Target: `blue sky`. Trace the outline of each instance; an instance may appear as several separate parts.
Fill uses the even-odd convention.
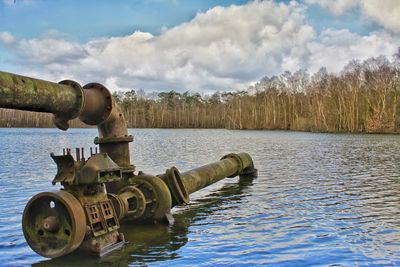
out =
[[[72,78],[85,81],[95,80],[118,89],[140,88],[146,90],[184,90],[188,89],[207,92],[218,90],[235,90],[244,89],[264,76],[278,74],[286,70],[294,71],[303,68],[313,72],[324,66],[331,72],[339,71],[351,58],[365,59],[380,52],[389,57],[399,45],[400,26],[396,21],[400,13],[400,0],[386,0],[383,5],[380,0],[302,0],[297,1],[193,0],[72,1],[16,0],[0,0],[0,70],[15,72],[52,79]]]
[[[133,0],[113,1],[101,0],[73,1],[61,0],[53,1],[35,0],[29,1],[17,0],[15,5],[11,0],[0,2],[0,31],[8,31],[19,37],[32,38],[44,34],[50,30],[55,30],[67,34],[69,38],[82,41],[86,41],[94,37],[113,36],[122,36],[138,30],[159,34],[163,27],[171,27],[190,20],[199,12],[205,11],[215,6],[228,6],[232,4],[245,4],[247,0],[187,0],[183,1],[143,0]]]
[[[163,27],[171,27],[193,19],[198,12],[203,12],[215,6],[241,5],[250,1],[244,0],[177,0],[173,1],[163,0],[127,0],[110,2],[106,0],[69,1],[65,0],[50,1],[38,0],[16,0],[15,4],[10,0],[0,2],[0,31],[12,32],[17,37],[31,38],[39,36],[53,30],[66,34],[70,38],[75,40],[84,41],[97,37],[110,36],[122,36],[138,30],[159,34]],[[326,28],[346,28],[358,33],[366,33],[377,28],[376,24],[361,19],[358,11],[347,12],[339,17],[318,6],[308,6],[309,22],[320,31]],[[288,3],[289,1],[275,1]]]

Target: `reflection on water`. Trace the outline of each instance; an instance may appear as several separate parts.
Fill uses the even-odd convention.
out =
[[[160,130],[142,129],[129,131],[136,137],[132,149],[132,158],[138,169],[150,173],[161,173],[168,167],[175,165],[183,171],[215,160],[226,153],[245,151],[252,155],[259,170],[259,178],[252,180],[227,179],[193,195],[191,205],[174,210],[175,224],[169,227],[161,225],[153,226],[129,225],[121,229],[129,242],[123,249],[113,252],[100,260],[75,253],[61,259],[47,260],[33,253],[26,244],[23,238],[20,221],[23,209],[28,199],[37,192],[56,189],[49,184],[56,170],[49,156],[50,152],[59,152],[62,147],[85,146],[87,152],[96,133],[95,129],[75,129],[65,134],[54,129],[0,129],[0,255],[1,265],[10,266],[30,265],[39,266],[76,266],[179,265],[183,266],[192,265],[249,265],[298,266],[316,265],[359,266],[369,265],[388,266],[400,266],[400,153],[400,136],[388,135],[344,135],[285,132],[207,130]]]

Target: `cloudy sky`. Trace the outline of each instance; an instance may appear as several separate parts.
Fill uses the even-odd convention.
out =
[[[331,72],[339,72],[351,58],[362,60],[372,56],[385,55],[390,59],[400,46],[400,0],[309,0],[287,1],[203,0],[135,0],[113,1],[101,0],[75,1],[13,0],[0,0],[0,70],[53,80],[73,79],[83,84],[90,82],[100,82],[112,90],[142,89],[147,92],[172,90],[210,93],[219,90],[243,90],[264,76],[271,76],[289,70],[307,69],[311,74],[324,66]]]

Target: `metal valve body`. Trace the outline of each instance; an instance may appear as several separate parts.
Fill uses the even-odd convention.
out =
[[[81,87],[78,83],[71,81],[63,81],[58,84],[8,73],[0,72],[0,107],[25,110],[45,112],[54,114],[54,123],[60,129],[67,130],[69,126],[68,121],[78,117],[88,125],[97,125],[99,134],[95,139],[95,144],[99,145],[99,149],[91,149],[87,158],[83,148],[76,148],[75,153],[70,149],[63,149],[63,155],[50,154],[57,166],[57,173],[52,183],[59,183],[63,186],[60,191],[39,193],[31,198],[25,208],[22,220],[23,233],[29,246],[37,253],[45,257],[54,258],[62,256],[79,249],[101,256],[124,245],[125,241],[123,234],[119,232],[120,224],[144,223],[148,224],[161,223],[173,224],[171,210],[174,206],[189,204],[189,195],[226,177],[257,177],[257,172],[248,153],[228,154],[219,161],[182,173],[173,166],[163,174],[151,175],[135,172],[135,167],[130,162],[129,144],[134,138],[128,134],[125,119],[117,103],[113,100],[109,91],[102,85],[94,83]]]

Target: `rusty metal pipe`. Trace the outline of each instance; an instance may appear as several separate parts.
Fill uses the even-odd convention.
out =
[[[249,154],[245,153],[241,153],[237,154],[229,154],[223,157],[220,161],[209,164],[180,174],[182,182],[188,194],[190,194],[219,181],[227,177],[234,177],[241,174],[243,171],[247,171],[251,169],[255,171],[252,159]]]
[[[128,132],[125,118],[118,104],[114,101],[112,101],[112,109],[110,114],[105,121],[97,125],[99,134],[99,138],[95,138],[95,144],[99,144],[100,152],[106,153],[121,167],[128,168],[131,166],[130,157],[129,142],[133,142],[133,137],[130,135],[128,135]]]
[[[79,115],[83,101],[83,93],[77,88],[70,86],[22,76],[4,72],[0,72],[0,107],[14,109],[50,113],[64,117],[64,114],[68,114],[68,119],[73,119]]]
[[[14,109],[50,113],[54,114],[54,122],[57,127],[66,131],[69,127],[68,121],[77,117],[83,122],[89,125],[97,125],[99,134],[99,137],[95,139],[95,143],[100,145],[100,152],[106,152],[120,167],[129,168],[131,167],[130,159],[129,144],[133,139],[128,133],[125,119],[117,103],[113,100],[111,95],[107,88],[100,84],[96,83],[91,83],[81,87],[77,82],[66,80],[59,83],[55,83],[23,76],[4,72],[0,72],[0,107]]]
[[[254,167],[253,161],[249,154],[245,153],[233,154],[234,153],[223,156],[221,160],[183,173],[180,173],[176,167],[169,168],[164,174],[156,175],[168,186],[172,201],[172,206],[187,204],[189,203],[189,194],[193,193],[201,189],[219,181],[227,177],[234,177],[238,175],[242,178],[253,178],[257,177],[257,171]]]
[[[184,185],[189,195],[197,191],[221,180],[237,172],[238,167],[236,166],[238,165],[236,161],[232,159],[225,159],[218,162],[213,163],[203,166],[197,168],[180,174]]]

